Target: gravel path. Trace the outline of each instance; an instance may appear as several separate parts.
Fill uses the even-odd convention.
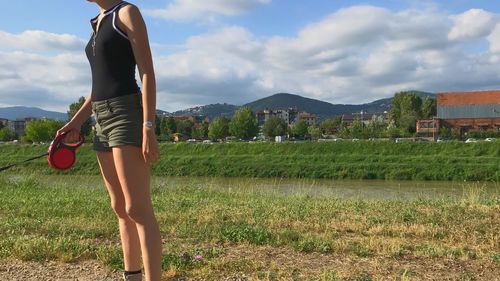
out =
[[[5,281],[116,281],[120,280],[120,274],[111,272],[95,261],[84,261],[77,264],[66,264],[54,262],[39,263],[31,262],[10,261],[0,264],[0,280]]]

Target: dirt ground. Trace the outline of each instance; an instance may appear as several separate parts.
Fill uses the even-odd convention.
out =
[[[0,265],[0,280],[17,281],[98,281],[111,281],[120,280],[120,276],[119,273],[112,273],[96,261],[84,261],[76,264],[70,263],[46,262],[46,263],[11,261],[10,261],[7,263],[5,262]]]
[[[340,280],[477,280],[500,281],[500,268],[499,263],[481,260],[467,260],[440,258],[436,259],[409,257],[402,258],[386,257],[372,257],[364,258],[332,254],[310,253],[297,252],[291,249],[263,246],[241,245],[225,245],[226,253],[221,257],[221,262],[217,268],[213,268],[210,275],[205,278],[190,279],[174,276],[165,280],[222,280],[226,281],[247,280],[322,280],[322,278],[310,278],[323,272],[334,271]],[[0,263],[0,280],[27,281],[108,281],[121,280],[120,273],[110,271],[96,261],[83,261],[67,264],[55,262],[38,263],[34,262],[5,261]],[[234,264],[234,260],[239,260],[242,267],[246,269],[247,274],[238,274]],[[274,272],[282,278],[266,278],[266,272]],[[261,272],[248,273],[248,268],[259,268]]]

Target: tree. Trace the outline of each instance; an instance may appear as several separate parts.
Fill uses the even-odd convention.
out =
[[[376,138],[381,137],[381,135],[384,130],[384,123],[383,116],[379,116],[373,115],[371,120],[366,128],[367,132],[367,136],[371,137],[372,138]]]
[[[275,116],[274,116],[270,118],[263,124],[262,131],[266,137],[274,138],[276,136],[281,136],[286,134],[287,130],[287,125],[283,119],[279,117]]]
[[[426,97],[422,104],[422,118],[427,119],[429,119],[437,115],[437,110],[436,99],[434,99],[430,97]]]
[[[162,117],[160,123],[160,135],[163,139],[170,140],[172,139],[172,134],[176,132],[177,128],[175,119],[171,116],[167,117]]]
[[[200,129],[202,132],[203,133],[202,136],[203,139],[207,139],[208,137],[209,126],[210,124],[208,120],[206,118],[202,123]]]
[[[162,136],[161,135],[161,121],[160,117],[156,114],[155,115],[155,135],[158,137]]]
[[[73,117],[78,111],[84,103],[86,99],[82,95],[77,102],[73,103],[69,106],[69,110],[67,112],[70,121]],[[84,136],[89,136],[92,129],[92,121],[90,117],[82,124],[81,129],[81,134]]]
[[[384,133],[385,133],[386,136],[390,138],[396,138],[401,136],[401,131],[396,127],[395,122],[394,120],[391,120]]]
[[[351,131],[349,127],[344,125],[345,126],[343,126],[339,129],[338,136],[342,138],[352,138]]]
[[[308,133],[308,126],[304,120],[298,120],[300,121],[296,122],[292,128],[292,133],[295,137],[304,138],[305,138]]]
[[[364,124],[360,119],[356,118],[351,125],[350,131],[351,133],[351,137],[354,138],[366,138],[365,135],[365,128]]]
[[[338,116],[334,118],[329,118],[322,121],[320,125],[321,130],[323,134],[327,135],[331,135],[334,134],[336,128],[340,127],[342,120],[342,116]]]
[[[28,122],[26,126],[25,133],[24,138],[23,136],[24,141],[31,141],[35,142],[48,141],[52,140],[55,137],[57,130],[61,128],[65,123],[62,121],[50,119],[42,119],[40,120],[36,120]]]
[[[0,129],[0,141],[10,141],[14,139],[15,137],[15,133],[10,130],[9,128],[4,127]]]
[[[188,139],[192,137],[192,133],[194,128],[194,122],[190,120],[181,120],[176,123],[177,125],[177,133],[180,133],[182,137]]]
[[[195,125],[195,126],[192,133],[192,137],[198,139],[206,139],[208,136],[208,131],[209,123],[205,120],[200,124]]]
[[[229,135],[229,121],[224,117],[216,117],[210,124],[208,130],[208,135],[209,139],[213,140],[222,139]]]
[[[416,129],[416,121],[421,118],[422,114],[422,99],[414,92],[399,92],[401,93],[396,93],[392,101],[391,109],[389,113],[390,117],[395,123],[396,127],[400,128],[403,132],[408,133],[414,133]]]
[[[311,139],[316,140],[320,138],[321,136],[321,131],[319,127],[313,126],[309,126],[307,130],[308,130],[308,133],[311,137]]]
[[[259,130],[258,124],[255,116],[252,111],[250,107],[241,107],[235,114],[229,124],[229,130],[230,134],[238,138],[243,139],[248,139],[252,138],[258,134]]]

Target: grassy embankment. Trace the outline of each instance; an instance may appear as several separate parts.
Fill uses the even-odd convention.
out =
[[[296,195],[283,195],[252,191],[244,186],[223,190],[207,182],[207,186],[202,188],[189,185],[178,186],[157,180],[153,186],[153,199],[164,240],[163,266],[166,277],[203,277],[209,280],[218,280],[243,273],[257,280],[472,280],[495,280],[500,274],[500,198],[487,198],[478,184],[464,182],[464,197],[456,200],[369,201],[365,200],[343,200]],[[114,270],[122,266],[116,221],[99,177],[71,175],[54,178],[31,174],[20,177],[0,173],[0,263],[13,259],[42,261],[55,260],[65,262],[96,259]],[[200,260],[194,259],[195,255],[202,255]]]
[[[162,160],[152,168],[155,175],[168,176],[222,176],[310,178],[357,179],[415,180],[500,181],[500,143],[496,142],[463,143],[459,142],[437,143],[426,143],[352,142],[344,141],[332,143],[233,143],[209,145],[205,144],[161,144]],[[0,166],[23,160],[46,151],[47,146],[13,145],[2,145],[0,149]],[[99,174],[95,156],[88,144],[78,150],[77,164],[66,174]],[[36,171],[42,174],[50,174],[54,173],[46,164],[46,159],[40,159],[15,169],[13,173],[21,173],[25,171]]]

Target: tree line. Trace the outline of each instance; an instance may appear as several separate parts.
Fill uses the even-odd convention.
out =
[[[339,116],[322,120],[319,124],[309,125],[302,119],[290,126],[282,119],[276,116],[269,118],[260,129],[253,111],[248,107],[241,107],[232,118],[222,117],[216,117],[210,123],[206,120],[198,122],[188,119],[175,118],[171,116],[156,116],[156,122],[155,133],[160,141],[173,141],[175,134],[180,140],[195,139],[223,140],[228,137],[234,137],[238,139],[249,140],[257,136],[260,132],[268,139],[272,139],[276,136],[289,136],[296,139],[318,139],[325,135],[335,135],[341,138],[356,138],[363,139],[372,138],[413,136],[415,133],[417,120],[431,118],[436,115],[436,100],[428,97],[423,100],[414,92],[399,92],[394,96],[389,114],[389,124],[385,121],[383,116],[374,116],[368,122],[357,118],[351,123],[344,122],[343,117]],[[58,129],[63,126],[65,122],[48,119],[41,119],[28,122],[23,136],[21,136],[21,140],[35,142],[50,141]],[[86,100],[81,96],[78,101],[70,105],[67,112],[70,120]],[[81,133],[89,140],[92,136],[92,121],[90,117],[82,126]],[[2,127],[0,129],[0,140],[11,140],[18,137],[7,128]]]

